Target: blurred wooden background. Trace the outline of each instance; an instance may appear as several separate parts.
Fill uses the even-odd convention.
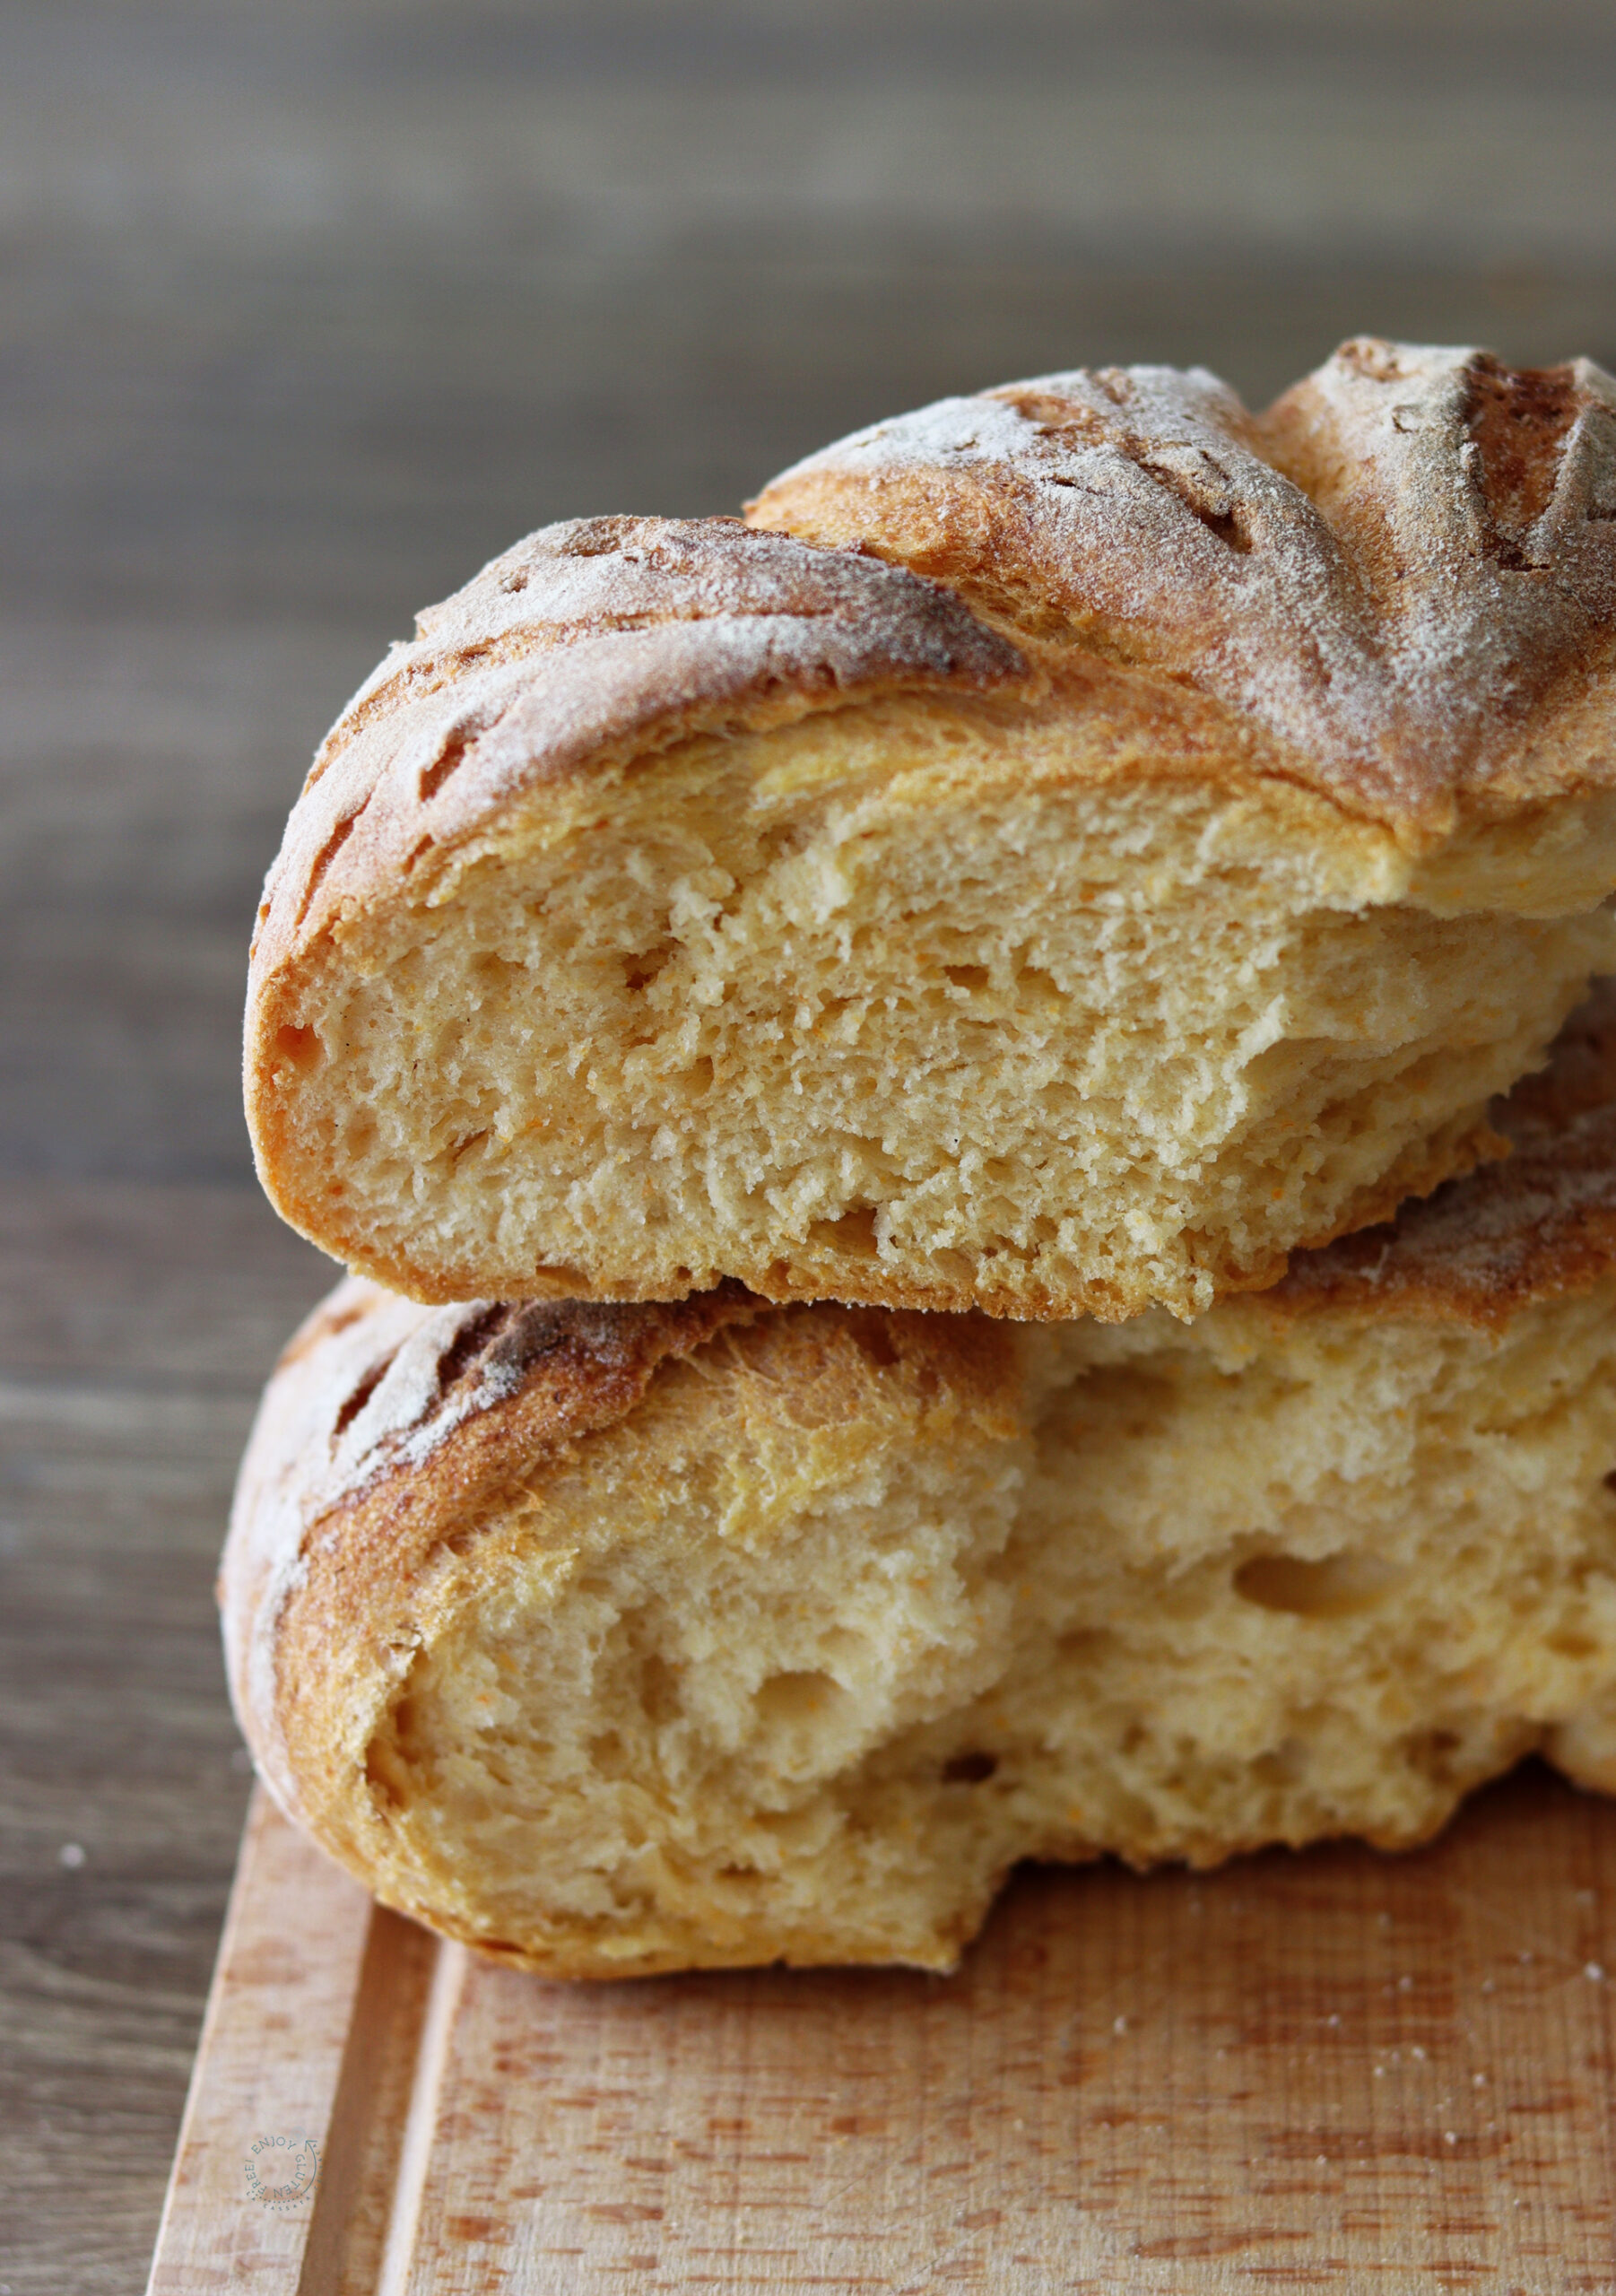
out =
[[[236,1453],[277,1341],[326,1275],[256,1199],[236,1091],[236,1041],[246,940],[256,889],[313,743],[391,635],[524,529],[580,512],[730,509],[782,464],[855,425],[946,392],[1071,364],[1141,359],[1207,362],[1260,400],[1360,330],[1488,343],[1516,360],[1616,356],[1616,13],[1600,0],[39,0],[0,7],[0,2120],[6,2165],[0,2292],[136,2288],[155,2225],[247,1787],[216,1659],[209,1586]]]

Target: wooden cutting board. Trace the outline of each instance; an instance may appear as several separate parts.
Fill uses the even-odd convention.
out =
[[[1214,1874],[1031,1871],[1018,1877],[960,1974],[771,1971],[566,1987],[512,1974],[378,1909],[257,1797],[252,1807],[153,2267],[152,2296],[243,2289],[265,2296],[483,2296],[613,2290],[1024,2291],[1472,2290],[1516,2296],[1616,2289],[1615,1811],[1532,1768],[1476,1801],[1437,1845],[1395,1860],[1351,1845],[1241,1861]]]

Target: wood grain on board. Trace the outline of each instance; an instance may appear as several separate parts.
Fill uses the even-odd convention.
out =
[[[265,2296],[543,2296],[609,2290],[1164,2292],[1196,2296],[1260,2287],[1553,2296],[1616,2285],[1615,1811],[1531,1769],[1480,1798],[1437,1845],[1399,1860],[1349,1846],[1250,1859],[1211,1876],[1033,1870],[1017,1877],[958,1975],[773,1970],[568,1987],[501,1969],[377,1907],[256,1795],[151,2283],[151,2296],[203,2296],[244,2285]],[[248,2164],[292,2156],[311,2139],[321,2161],[313,2189],[255,2197]]]

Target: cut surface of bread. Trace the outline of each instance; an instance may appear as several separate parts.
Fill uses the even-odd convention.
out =
[[[1592,975],[1615,968],[1616,402],[1595,368],[1515,377],[1479,356],[1358,346],[1257,419],[1209,377],[1153,370],[1051,378],[882,427],[776,483],[753,516],[811,538],[716,522],[604,519],[544,530],[496,561],[381,666],[321,750],[266,891],[249,986],[246,1092],[261,1175],[284,1216],[351,1267],[415,1298],[675,1300],[734,1278],[762,1297],[1117,1320],[1156,1302],[1184,1317],[1277,1275],[1288,1252],[1367,1224],[1488,1153],[1486,1101],[1535,1064]]]
[[[1616,1005],[1608,1000],[1563,1041],[1554,1069],[1502,1112],[1517,1150],[1372,1233],[1301,1259],[1273,1292],[1226,1302],[1188,1327],[1157,1309],[1122,1326],[1030,1325],[829,1306],[769,1307],[730,1285],[676,1308],[524,1305],[426,1310],[352,1280],[307,1325],[275,1375],[244,1469],[222,1583],[233,1691],[258,1762],[290,1811],[386,1900],[509,1961],[569,1976],[769,1961],[952,1963],[1018,1857],[1217,1860],[1242,1848],[1351,1832],[1392,1848],[1427,1837],[1468,1788],[1535,1748],[1586,1783],[1616,1789]]]

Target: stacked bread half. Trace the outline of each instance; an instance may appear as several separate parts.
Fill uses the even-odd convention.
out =
[[[604,518],[542,530],[426,616],[355,698],[316,760],[265,893],[248,990],[247,1096],[263,1181],[284,1216],[354,1271],[296,1336],[272,1380],[243,1469],[222,1586],[233,1694],[262,1772],[287,1810],[390,1904],[525,1966],[580,1977],[773,1961],[953,1962],[1017,1858],[1190,1858],[1350,1831],[1390,1847],[1428,1836],[1470,1787],[1535,1748],[1590,1785],[1616,1776],[1616,384],[1589,364],[1520,373],[1481,353],[1355,342],[1260,417],[1205,372],[1142,369],[1061,374],[884,423],[786,473],[737,522]]]

